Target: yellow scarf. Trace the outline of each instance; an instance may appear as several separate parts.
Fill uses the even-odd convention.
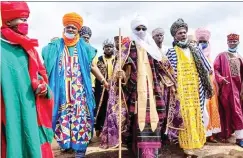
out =
[[[112,62],[114,58],[114,54],[111,58],[105,58],[105,56],[103,56],[103,60],[106,66],[107,70],[107,75],[108,79],[110,79],[112,75],[113,71],[113,66]]]
[[[147,89],[149,92],[149,96],[150,114],[150,122],[152,131],[155,131],[157,127],[159,120],[158,114],[156,108],[156,104],[155,97],[153,91],[154,87],[153,86],[153,76],[148,57],[146,50],[142,48],[139,46],[137,46],[137,70],[138,68],[137,77],[137,92],[138,96],[137,100],[138,112],[138,122],[140,131],[143,131],[145,126],[146,113],[147,101],[148,97],[147,94]]]

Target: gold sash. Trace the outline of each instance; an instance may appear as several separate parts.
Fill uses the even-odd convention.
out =
[[[153,88],[154,90],[153,83],[153,76],[148,57],[146,50],[142,48],[139,46],[137,46],[137,71],[138,69],[137,76],[137,89],[138,97],[137,101],[138,115],[138,122],[140,131],[143,131],[145,126],[146,113],[147,101],[147,89],[149,92],[149,96],[150,114],[150,119],[151,127],[152,131],[155,131],[157,127],[159,120],[158,114],[156,108],[156,103]]]

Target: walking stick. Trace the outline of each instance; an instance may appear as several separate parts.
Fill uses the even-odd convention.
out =
[[[121,79],[123,78],[119,77],[119,158],[123,157],[122,156],[122,150],[121,152],[122,148],[122,145],[121,147],[122,142],[121,133],[121,119],[122,121],[121,117],[121,113],[122,111],[121,109],[122,105],[121,92],[121,87],[122,89],[121,84]],[[121,28],[119,28],[119,69],[121,72],[122,67],[121,69],[121,63],[122,65],[121,60]]]
[[[101,106],[103,102],[104,94],[106,89],[103,85],[102,93],[98,106],[98,108],[96,113],[95,124],[97,120],[97,119]],[[107,75],[106,73],[105,77],[105,79]]]

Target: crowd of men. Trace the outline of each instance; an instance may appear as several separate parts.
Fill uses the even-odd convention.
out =
[[[135,156],[141,158],[160,158],[163,145],[176,144],[183,149],[186,157],[195,157],[195,151],[202,148],[207,141],[215,143],[219,141],[226,143],[233,133],[236,138],[236,144],[243,148],[243,59],[236,50],[239,44],[239,35],[234,33],[227,35],[228,50],[223,51],[216,57],[215,61],[211,61],[210,38],[211,32],[204,28],[198,28],[194,35],[187,35],[189,25],[182,19],[178,19],[171,25],[170,32],[174,39],[171,48],[167,49],[163,46],[164,32],[163,28],[157,28],[152,31],[152,37],[148,31],[148,20],[139,15],[131,21],[132,34],[128,37],[122,37],[121,48],[121,64],[119,53],[119,36],[104,41],[103,45],[104,55],[97,57],[97,50],[88,42],[92,36],[92,30],[88,27],[83,25],[83,18],[75,12],[64,14],[63,19],[64,30],[61,38],[54,38],[43,48],[41,53],[44,63],[42,63],[38,54],[34,47],[38,47],[38,39],[28,38],[28,25],[27,21],[30,11],[26,2],[1,2],[1,17],[2,21],[1,34],[1,147],[1,157],[6,158],[50,158],[54,157],[51,147],[51,143],[54,137],[63,152],[75,151],[75,158],[83,158],[94,134],[100,139],[100,148],[106,149],[119,147],[119,79],[122,79],[122,103],[121,107],[122,127],[122,143],[132,150]]]

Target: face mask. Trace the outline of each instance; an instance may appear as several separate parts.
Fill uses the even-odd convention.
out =
[[[201,48],[204,49],[208,47],[208,43],[200,43]]]
[[[72,34],[65,32],[64,35],[66,37],[69,39],[73,39],[75,36],[75,34]]]
[[[184,40],[186,41],[179,41],[178,43],[182,45],[186,45],[188,43],[188,39]]]
[[[238,46],[234,47],[236,48],[228,48],[229,51],[233,53],[236,53]]]
[[[17,25],[16,29],[19,33],[23,35],[27,35],[28,33],[28,24],[26,23],[21,23]]]
[[[146,35],[146,31],[141,30],[139,31],[135,31],[135,33],[139,38],[144,39],[144,38]]]

